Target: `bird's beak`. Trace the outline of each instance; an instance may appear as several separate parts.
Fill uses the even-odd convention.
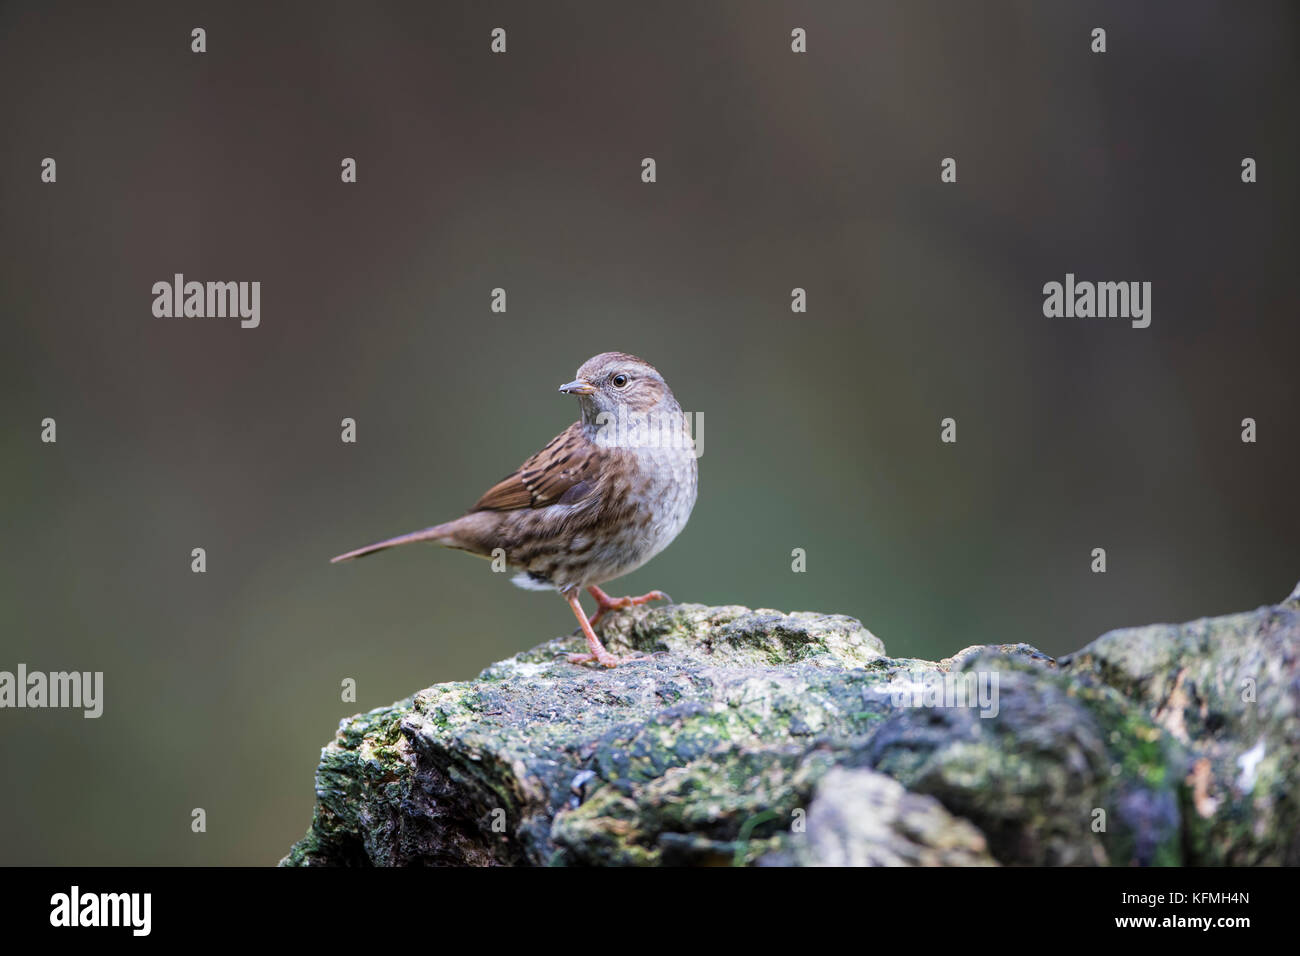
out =
[[[597,390],[595,386],[583,379],[578,379],[560,386],[558,391],[568,394],[586,395],[594,393]]]

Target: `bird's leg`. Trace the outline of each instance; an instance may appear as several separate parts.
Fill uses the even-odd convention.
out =
[[[622,609],[647,603],[653,600],[672,600],[667,594],[659,590],[655,590],[639,596],[628,596],[620,598],[613,598],[597,586],[593,585],[587,588],[588,592],[598,601],[598,612],[591,618],[590,623],[594,626],[607,611]]]
[[[568,654],[568,660],[572,663],[586,663],[593,660],[606,667],[613,667],[621,663],[621,659],[606,650],[596,635],[579,601],[579,591],[575,589],[562,593],[578,620],[581,628],[591,650],[589,654]]]

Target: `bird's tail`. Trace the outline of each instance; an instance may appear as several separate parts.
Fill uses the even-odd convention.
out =
[[[450,522],[405,534],[382,541],[333,557],[330,563],[336,563],[361,557],[390,548],[415,542],[430,541],[449,547],[458,547],[459,543],[452,530],[452,525],[456,522]]]

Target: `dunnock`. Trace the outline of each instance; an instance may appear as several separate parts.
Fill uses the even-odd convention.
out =
[[[568,656],[575,664],[593,661],[610,668],[623,661],[605,649],[591,627],[605,612],[668,597],[658,590],[636,597],[611,598],[598,585],[637,569],[667,547],[685,526],[697,496],[697,463],[688,421],[658,370],[626,352],[606,352],[589,359],[560,391],[578,396],[582,416],[513,473],[488,490],[467,514],[455,520],[373,544],[331,559],[336,563],[409,542],[428,541],[488,558],[503,558],[519,587],[558,591],[573,608],[591,652]],[[597,614],[589,621],[578,599],[583,587],[599,602]]]

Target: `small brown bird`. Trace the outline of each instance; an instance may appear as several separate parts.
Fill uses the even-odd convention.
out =
[[[572,663],[596,662],[610,668],[624,661],[604,648],[591,626],[606,612],[668,597],[658,590],[636,597],[611,598],[598,585],[637,569],[667,547],[686,525],[697,496],[697,461],[688,421],[660,373],[645,361],[626,353],[608,352],[593,357],[579,368],[575,380],[561,386],[558,391],[578,396],[582,417],[512,473],[487,491],[464,517],[383,541],[332,558],[337,563],[403,544],[428,541],[488,558],[503,557],[518,586],[538,590],[558,590],[572,608],[590,647],[590,653],[568,655]],[[588,620],[578,599],[583,587],[599,602],[596,615]]]

